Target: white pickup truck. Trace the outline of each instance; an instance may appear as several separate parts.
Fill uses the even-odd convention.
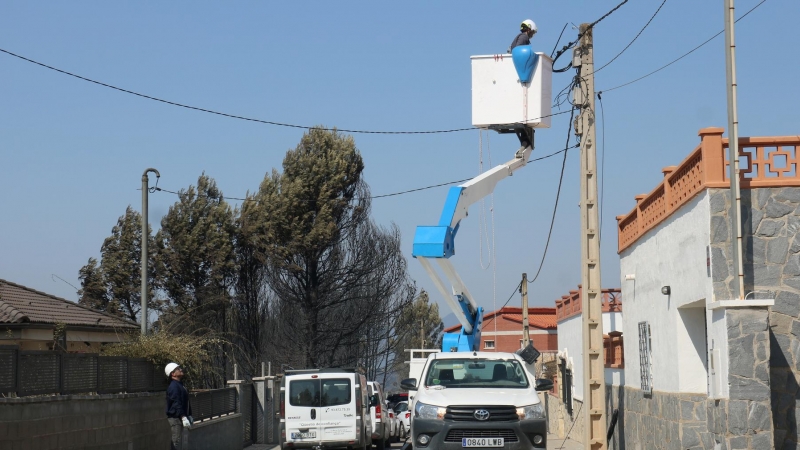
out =
[[[410,378],[401,383],[403,388],[416,392],[411,400],[411,444],[415,449],[462,450],[468,448],[495,448],[511,450],[546,448],[546,419],[544,407],[537,392],[552,389],[552,380],[539,380],[527,369],[526,362],[518,354],[498,352],[440,352],[429,355],[418,379]]]

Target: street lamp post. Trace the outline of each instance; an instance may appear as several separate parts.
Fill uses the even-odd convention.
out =
[[[148,173],[151,172],[155,173],[156,177],[160,179],[160,173],[155,168],[147,168],[142,175],[142,214],[141,253],[141,335],[147,335],[147,318],[148,311],[147,307],[148,299],[148,242],[149,238],[148,221],[148,205],[149,183]]]

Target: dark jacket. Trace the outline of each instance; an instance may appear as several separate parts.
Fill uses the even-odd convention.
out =
[[[517,35],[509,48],[507,52],[511,53],[512,49],[520,45],[530,45],[530,39],[527,34],[526,32],[521,32]]]
[[[189,403],[188,391],[180,381],[172,380],[166,392],[166,414],[168,418],[181,418],[185,416],[191,416],[191,407]]]

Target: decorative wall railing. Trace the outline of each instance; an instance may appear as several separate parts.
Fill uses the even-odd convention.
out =
[[[624,349],[622,332],[617,331],[613,331],[604,336],[604,359],[605,367],[619,369],[624,368]]]
[[[706,188],[729,188],[728,139],[722,137],[724,130],[720,128],[706,128],[699,131],[702,143],[677,166],[670,166],[663,169],[664,180],[649,193],[635,196],[636,206],[626,215],[617,216],[618,226],[618,252],[624,251],[648,231],[660,223]],[[763,187],[800,187],[800,136],[785,136],[781,137],[744,137],[739,139],[741,189],[749,189]]]
[[[572,290],[566,295],[562,296],[562,298],[556,301],[556,318],[558,322],[580,314],[582,311],[582,301],[581,299],[582,287],[579,285],[577,290]],[[602,289],[602,312],[622,312],[622,297],[620,289]]]

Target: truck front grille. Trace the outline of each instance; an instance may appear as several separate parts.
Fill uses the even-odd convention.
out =
[[[447,408],[445,416],[445,420],[464,422],[474,422],[478,421],[475,417],[475,410],[485,410],[489,412],[489,417],[486,421],[492,422],[503,421],[518,421],[518,417],[516,411],[516,407],[512,406],[452,406]]]
[[[519,441],[513,430],[507,429],[496,429],[498,430],[490,429],[486,430],[466,429],[453,429],[448,432],[444,442],[462,442],[462,438],[497,438],[502,437],[505,441],[510,443]]]

